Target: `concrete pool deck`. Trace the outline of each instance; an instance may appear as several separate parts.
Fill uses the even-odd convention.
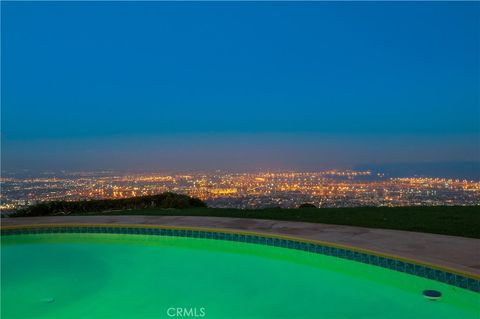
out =
[[[322,241],[340,245],[346,245],[415,260],[449,268],[463,272],[480,275],[480,239],[467,238],[434,234],[382,229],[300,222],[237,218],[181,216],[132,216],[61,216],[10,218],[1,218],[1,226],[16,226],[42,224],[115,224],[158,225],[184,227],[195,227],[245,231],[288,236],[312,240]]]

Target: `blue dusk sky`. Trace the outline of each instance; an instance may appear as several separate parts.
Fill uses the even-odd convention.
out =
[[[272,169],[312,170],[334,167],[427,163],[478,163],[480,154],[480,6],[478,2],[399,2],[393,3],[371,2],[175,2],[1,2],[1,102],[2,170],[36,170],[57,169],[200,170],[223,169],[239,170]]]

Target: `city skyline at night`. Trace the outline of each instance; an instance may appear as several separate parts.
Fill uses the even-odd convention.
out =
[[[390,207],[413,206],[460,206],[477,205],[480,201],[480,181],[460,179],[421,177],[393,177],[388,174],[366,170],[325,170],[313,172],[278,171],[250,172],[184,172],[170,173],[105,171],[95,172],[47,172],[32,175],[4,174],[1,180],[2,190],[2,202],[0,207],[4,211],[13,210],[34,204],[53,201],[77,201],[107,199],[118,199],[154,195],[166,192],[171,192],[193,196],[205,201],[211,208],[227,208],[256,209],[277,207],[284,208],[294,208],[306,202],[325,208],[386,206]]]

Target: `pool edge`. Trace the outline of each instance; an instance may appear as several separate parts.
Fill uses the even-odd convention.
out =
[[[460,288],[480,293],[480,275],[448,267],[414,259],[349,245],[279,234],[254,231],[248,231],[217,228],[183,226],[132,224],[78,223],[49,224],[40,224],[0,226],[2,236],[31,229],[61,229],[68,233],[68,229],[81,228],[85,230],[93,229],[101,231],[89,231],[95,233],[117,233],[108,230],[122,228],[126,229],[125,234],[136,234],[191,237],[210,239],[220,239],[267,245],[300,250],[332,256],[338,258],[356,261],[413,275],[437,281]],[[147,232],[141,233],[138,229],[174,230],[178,232],[152,234]],[[286,242],[283,246],[268,242],[268,239],[281,240]],[[199,232],[198,236],[187,236],[180,231]],[[220,234],[247,236],[238,238],[233,237],[219,238]],[[257,242],[247,240],[256,237],[266,240]],[[137,232],[129,232],[128,229],[136,229]],[[317,251],[318,246],[325,250]],[[209,236],[216,233],[217,237]],[[391,268],[390,262],[395,262]],[[422,272],[417,272],[417,267],[419,268]],[[406,268],[413,266],[413,270]],[[384,259],[381,265],[380,258]],[[302,246],[309,243],[308,247]],[[48,230],[42,233],[49,233]],[[338,254],[343,251],[343,255]]]

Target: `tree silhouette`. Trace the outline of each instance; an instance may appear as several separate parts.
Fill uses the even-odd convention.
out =
[[[300,209],[307,208],[317,208],[316,206],[310,203],[304,203],[300,205],[299,206],[298,208]]]
[[[90,200],[74,201],[55,201],[39,203],[18,210],[11,216],[33,216],[60,215],[78,213],[97,212],[111,210],[120,210],[150,208],[175,208],[180,209],[200,207],[208,207],[205,203],[198,198],[188,196],[186,195],[167,192],[156,195],[151,195],[119,199]]]

